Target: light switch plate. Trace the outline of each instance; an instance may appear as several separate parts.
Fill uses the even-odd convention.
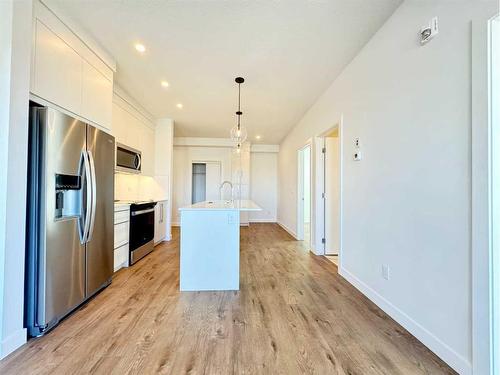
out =
[[[390,270],[389,265],[385,264],[383,264],[382,267],[382,276],[385,280],[389,280],[390,278]]]

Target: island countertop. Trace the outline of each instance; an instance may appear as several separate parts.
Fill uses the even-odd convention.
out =
[[[215,200],[213,201],[206,201],[200,202],[187,206],[179,208],[179,211],[190,210],[227,210],[250,211],[260,211],[263,209],[251,200],[236,200],[232,201],[222,200]]]

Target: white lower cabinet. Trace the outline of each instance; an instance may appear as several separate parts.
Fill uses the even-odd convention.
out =
[[[129,239],[130,217],[130,206],[126,205],[115,205],[114,224],[114,272],[118,271],[120,268],[129,266]]]
[[[158,201],[155,207],[155,219],[154,240],[155,245],[165,240],[167,233],[167,215],[168,203],[165,199],[164,201]]]
[[[128,267],[129,265],[129,245],[128,243],[120,247],[114,249],[114,272],[116,272],[120,269],[124,267]]]

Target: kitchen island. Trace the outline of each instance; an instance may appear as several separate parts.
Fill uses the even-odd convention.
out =
[[[240,215],[241,211],[258,211],[263,210],[251,200],[236,200],[234,201],[205,201],[185,207],[179,209],[181,216],[180,263],[180,291],[206,291],[229,290],[239,290]]]

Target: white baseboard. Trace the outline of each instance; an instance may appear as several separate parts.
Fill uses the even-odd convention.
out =
[[[295,239],[298,240],[297,234],[292,230],[289,228],[284,224],[278,221],[277,224],[281,227],[287,232]]]
[[[11,353],[23,345],[27,342],[27,331],[24,327],[0,342],[0,360],[4,358]]]
[[[413,335],[457,372],[462,375],[472,375],[472,366],[470,362],[455,351],[397,307],[351,273],[344,268],[339,267],[339,274],[343,277],[379,307]]]

